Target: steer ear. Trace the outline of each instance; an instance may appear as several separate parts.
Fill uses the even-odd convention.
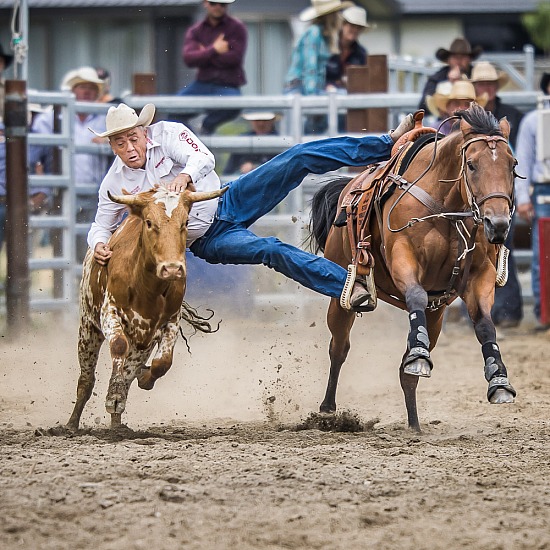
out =
[[[225,193],[228,189],[227,186],[217,190],[206,192],[201,192],[187,191],[183,192],[191,203],[203,201],[208,200],[219,197]]]

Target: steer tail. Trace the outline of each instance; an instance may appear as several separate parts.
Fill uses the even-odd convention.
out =
[[[207,317],[203,317],[198,313],[196,309],[183,300],[181,308],[181,321],[183,321],[190,325],[194,330],[194,334],[199,331],[206,333],[211,333],[219,331],[220,322],[219,321],[215,330],[209,322],[215,313],[209,309],[210,315]],[[190,349],[187,338],[186,338],[180,324],[180,332],[186,344],[189,353],[190,353]]]
[[[309,227],[309,237],[310,247],[317,253],[324,250],[329,231],[336,217],[338,201],[342,191],[353,178],[353,176],[340,176],[333,178],[314,194],[311,203],[311,211]]]

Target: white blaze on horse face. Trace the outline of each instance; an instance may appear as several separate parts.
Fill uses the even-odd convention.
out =
[[[166,190],[161,188],[153,195],[155,199],[155,204],[164,203],[165,206],[166,216],[171,217],[173,210],[178,206],[179,202],[180,194],[176,192]]]

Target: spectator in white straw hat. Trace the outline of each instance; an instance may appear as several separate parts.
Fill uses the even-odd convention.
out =
[[[358,42],[359,36],[371,27],[367,22],[367,14],[366,10],[358,6],[352,6],[342,11],[343,22],[339,37],[339,52],[332,55],[328,61],[326,69],[327,88],[333,87],[339,89],[346,90],[346,68],[351,65],[358,66],[363,66],[367,64],[367,50]]]
[[[276,153],[267,151],[260,152],[232,153],[224,169],[224,175],[245,174],[274,157]],[[274,112],[262,111],[245,113],[241,117],[250,123],[250,130],[240,135],[254,137],[272,135],[277,135],[276,122],[280,118],[278,114]]]
[[[456,111],[463,109],[467,109],[473,100],[483,107],[487,104],[488,97],[486,93],[479,96],[476,95],[473,84],[467,80],[458,80],[451,84],[447,82],[439,83],[435,93],[425,99],[429,110],[433,115],[438,117],[439,122],[454,115]],[[451,130],[455,120],[449,120],[439,127],[439,131],[444,134],[448,134]]]
[[[103,88],[103,82],[94,68],[89,66],[83,66],[66,73],[61,84],[61,90],[73,92],[77,102],[98,102]],[[74,184],[92,184],[98,189],[107,169],[109,158],[104,155],[89,153],[78,153],[73,155],[73,170]],[[94,142],[104,141],[97,138],[90,138],[89,128],[99,130],[105,127],[105,115],[97,113],[90,113],[82,112],[75,115],[73,127],[75,145],[88,145]],[[96,194],[77,194],[76,209],[76,223],[90,224],[93,220],[97,203]],[[33,132],[48,134],[53,134],[54,118],[53,109],[45,113],[37,115],[32,126]],[[85,235],[77,235],[77,257],[79,261],[83,261],[87,248]],[[46,164],[53,164],[51,158]],[[49,156],[54,156],[51,150]]]

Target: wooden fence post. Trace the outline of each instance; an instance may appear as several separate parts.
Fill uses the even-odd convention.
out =
[[[155,73],[134,73],[132,77],[132,93],[135,95],[156,95],[156,77]]]
[[[347,88],[349,94],[358,93],[384,93],[388,91],[388,74],[387,57],[384,55],[373,55],[368,57],[366,66],[351,66],[347,68]],[[387,108],[373,108],[369,109],[350,109],[347,114],[347,132],[383,133],[387,131],[388,112]]]

